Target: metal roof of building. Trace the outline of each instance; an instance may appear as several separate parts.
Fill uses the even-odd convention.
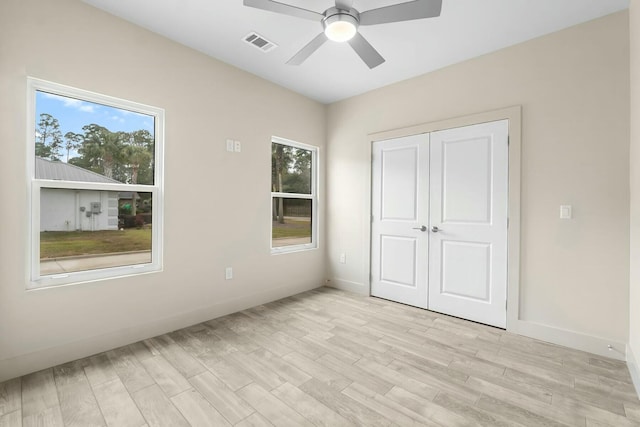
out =
[[[38,157],[36,157],[36,179],[59,180],[81,182],[104,183],[115,183],[122,184],[122,182],[115,180],[91,171],[66,163],[59,161],[53,161]]]

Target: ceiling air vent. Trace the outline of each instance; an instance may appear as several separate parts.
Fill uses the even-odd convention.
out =
[[[278,46],[276,44],[266,39],[260,35],[254,32],[252,32],[243,38],[244,41],[257,48],[264,52],[268,52],[272,50]]]

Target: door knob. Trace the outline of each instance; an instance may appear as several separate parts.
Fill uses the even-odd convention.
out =
[[[442,231],[442,229],[440,229],[436,226],[432,226],[431,232],[432,231],[434,233],[436,233]]]
[[[421,227],[413,228],[415,230],[421,230],[419,231],[423,232],[427,231],[427,227],[423,225]]]

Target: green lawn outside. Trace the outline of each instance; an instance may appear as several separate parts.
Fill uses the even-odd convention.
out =
[[[299,237],[311,237],[311,222],[308,220],[297,220],[286,218],[285,220],[285,224],[281,224],[276,221],[273,222],[272,233],[272,239]]]
[[[133,229],[106,231],[40,232],[40,259],[82,255],[103,254],[134,251],[150,250],[152,241],[151,228]]]

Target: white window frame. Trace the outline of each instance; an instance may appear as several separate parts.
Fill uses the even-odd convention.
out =
[[[275,136],[271,139],[272,144],[275,143],[309,151],[312,153],[311,158],[311,194],[290,193],[278,192],[271,192],[271,200],[270,209],[273,210],[273,199],[279,197],[283,198],[302,199],[312,200],[311,237],[311,242],[306,244],[282,246],[283,247],[273,247],[273,225],[271,220],[270,233],[270,240],[271,254],[281,254],[308,250],[317,249],[318,245],[318,183],[319,147],[306,144]],[[272,218],[273,212],[270,212],[269,218]],[[269,152],[272,153],[272,145]],[[272,183],[270,179],[270,187]]]
[[[164,109],[158,108],[35,78],[27,77],[27,175],[31,217],[29,242],[29,265],[27,289],[39,289],[55,286],[76,284],[162,271],[163,265],[163,215],[164,205],[163,198],[164,188],[163,183]],[[154,151],[154,185],[97,183],[36,179],[35,171],[36,91],[40,91],[91,102],[139,113],[154,117]],[[150,263],[121,266],[51,275],[40,276],[40,197],[42,188],[139,192],[152,193],[152,257]]]

